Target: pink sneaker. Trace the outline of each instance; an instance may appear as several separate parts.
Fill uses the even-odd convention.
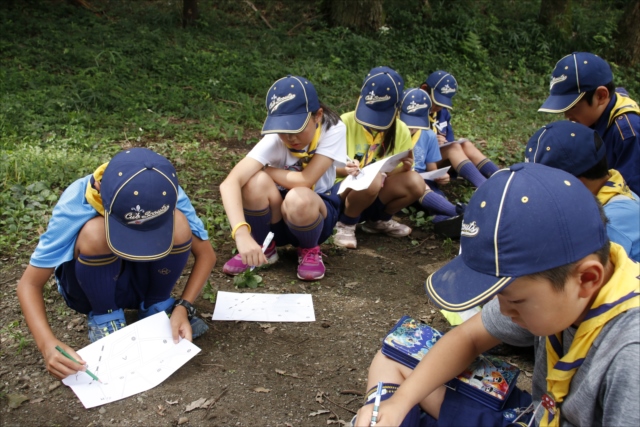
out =
[[[297,277],[302,280],[312,281],[322,279],[325,273],[325,267],[322,260],[322,253],[319,246],[311,248],[297,248],[299,265],[297,271]]]
[[[247,270],[249,266],[243,263],[240,254],[237,254],[223,265],[223,273],[231,275],[237,275],[242,273]],[[274,264],[278,259],[278,254],[276,248],[275,242],[272,242],[266,250],[265,255],[267,259],[268,264]]]

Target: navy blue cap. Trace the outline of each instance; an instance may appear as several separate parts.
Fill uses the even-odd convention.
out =
[[[379,72],[368,77],[361,89],[361,94],[356,107],[355,114],[355,121],[360,124],[367,127],[380,130],[388,129],[392,124],[395,119],[397,108],[400,98],[401,92],[398,88],[395,76],[387,72]]]
[[[108,164],[104,172],[101,182],[100,192],[104,208],[105,223],[107,242],[112,252],[120,257],[135,261],[150,261],[166,257],[173,247],[174,215],[178,194],[178,181],[174,167],[165,157],[145,148],[132,148],[115,155]]]
[[[320,105],[315,87],[305,77],[293,76],[289,75],[276,81],[268,91],[265,102],[268,113],[262,129],[262,134],[279,133],[299,133],[303,131],[307,125],[312,113],[318,110]]]
[[[584,125],[570,121],[557,121],[544,126],[540,129],[529,139],[525,151],[525,162],[538,163],[562,170],[579,177],[598,163],[605,157],[606,151],[603,141],[596,131]]]
[[[430,125],[429,115],[431,107],[431,100],[426,91],[419,88],[413,88],[405,91],[402,98],[400,115],[400,119],[410,128],[426,129],[427,130],[431,128]]]
[[[562,58],[556,65],[552,73],[550,84],[550,95],[538,111],[553,113],[565,112],[572,107],[583,97],[585,93],[596,89],[613,81],[613,75],[609,64],[601,58],[591,53],[583,52],[575,52]]]
[[[394,80],[398,89],[398,92],[401,93],[404,91],[404,80],[400,74],[392,68],[385,66],[379,66],[370,70],[363,82],[363,86],[365,84],[367,79],[373,75],[381,73],[386,73],[390,75]],[[399,97],[398,106],[401,101],[401,97]]]
[[[456,79],[450,74],[443,70],[439,70],[430,74],[425,82],[427,86],[429,86],[431,92],[430,95],[435,104],[448,109],[452,109],[452,97],[456,95],[458,88]]]
[[[534,163],[520,163],[494,173],[472,196],[465,211],[461,235],[461,254],[429,277],[425,284],[426,293],[439,307],[451,311],[463,311],[486,302],[519,277],[537,273],[578,261],[602,248],[608,239],[595,197],[577,178],[561,170]]]

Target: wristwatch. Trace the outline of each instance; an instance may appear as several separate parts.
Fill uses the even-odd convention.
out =
[[[180,305],[186,308],[188,317],[190,321],[194,315],[195,316],[196,312],[196,308],[190,303],[186,300],[182,299],[178,299],[174,304],[174,310],[176,306]]]

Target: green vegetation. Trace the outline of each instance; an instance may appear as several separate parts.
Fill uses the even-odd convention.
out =
[[[370,67],[386,64],[401,72],[409,88],[420,84],[431,70],[446,69],[456,76],[461,88],[454,102],[455,133],[473,140],[486,140],[486,153],[503,165],[521,160],[521,146],[539,126],[556,118],[535,112],[547,93],[549,71],[560,57],[574,50],[586,50],[612,57],[611,46],[621,12],[616,2],[583,0],[571,9],[572,35],[566,36],[563,29],[545,28],[536,21],[540,1],[493,1],[456,0],[456,7],[448,7],[446,1],[432,0],[428,11],[421,0],[389,0],[385,29],[372,34],[359,34],[345,28],[329,27],[320,2],[253,1],[275,29],[268,29],[259,15],[242,2],[227,0],[200,0],[201,17],[197,25],[184,29],[180,26],[181,2],[164,0],[137,2],[118,0],[91,0],[92,10],[74,6],[72,1],[44,1],[4,2],[0,7],[0,180],[0,254],[15,254],[23,247],[31,247],[46,225],[48,212],[63,189],[75,179],[90,172],[124,146],[147,146],[167,156],[178,167],[181,181],[217,245],[229,232],[216,187],[240,156],[229,149],[256,143],[264,116],[264,93],[275,79],[287,74],[304,75],[314,82],[323,101],[342,113],[354,108],[362,78]],[[640,70],[613,66],[617,81],[637,97],[640,92]]]

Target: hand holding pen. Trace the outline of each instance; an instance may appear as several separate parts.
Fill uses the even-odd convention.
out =
[[[378,382],[376,393],[371,421],[370,426],[372,427],[376,425],[378,419],[380,403],[381,399],[383,384],[383,382]]]
[[[351,175],[355,177],[361,173],[361,170],[359,166],[359,162],[356,161],[347,156],[347,161],[345,164],[345,168],[348,175]]]
[[[272,240],[274,236],[274,234],[273,232],[269,232],[266,237],[263,243],[262,248],[262,253],[264,254],[271,243]],[[250,271],[253,271],[255,268],[255,266],[251,266]]]

